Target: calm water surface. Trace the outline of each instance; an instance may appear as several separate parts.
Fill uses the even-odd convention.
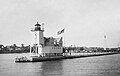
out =
[[[120,76],[120,54],[110,55],[106,56],[90,57],[82,58],[70,59],[54,61],[40,62],[21,63],[15,63],[14,60],[15,57],[20,55],[22,54],[0,54],[0,76]]]

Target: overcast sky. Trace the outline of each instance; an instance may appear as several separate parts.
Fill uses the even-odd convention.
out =
[[[37,21],[40,23],[44,23],[45,30],[44,34],[48,37],[55,36],[56,38],[57,31],[61,30],[65,27],[65,45],[67,46],[71,45],[82,46],[103,46],[104,44],[104,35],[107,35],[106,44],[109,47],[117,47],[120,43],[120,0],[0,0],[0,44],[8,45],[15,44],[19,45],[23,43],[24,44],[32,44],[34,43],[33,36],[30,30],[32,28],[33,28]]]

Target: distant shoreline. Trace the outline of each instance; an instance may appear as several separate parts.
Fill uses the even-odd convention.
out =
[[[0,54],[10,54],[19,53],[17,54],[22,53],[30,53],[28,52],[0,52]]]
[[[16,54],[14,53],[18,54],[25,53],[30,53],[28,52],[2,52],[4,53],[0,53],[1,54]],[[104,52],[81,52],[82,53],[87,53],[85,54],[90,53],[106,53]],[[108,54],[120,54],[119,52],[110,52],[112,53],[106,52]],[[69,54],[69,53],[68,52],[68,54]],[[77,54],[77,53],[76,52],[76,54]],[[79,53],[80,53],[80,52],[79,52]]]

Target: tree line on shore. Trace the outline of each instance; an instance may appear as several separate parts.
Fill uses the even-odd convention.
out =
[[[82,52],[82,53],[87,52],[120,52],[120,47],[116,48],[110,48],[96,47],[73,47],[69,46],[71,47],[65,47],[64,49],[65,53],[66,51],[69,52],[79,53]]]
[[[0,47],[0,53],[25,53],[29,52],[30,48],[30,45],[26,46],[23,45],[25,44],[21,44],[21,46],[18,46],[15,44],[7,46],[5,46],[1,44]]]
[[[106,50],[102,47],[76,47],[68,46],[70,47],[65,47],[63,48],[63,52],[72,52],[76,53],[81,52],[120,52],[120,47],[116,48],[106,48]],[[32,47],[29,45],[25,46],[24,44],[21,44],[21,46],[18,46],[15,44],[7,46],[5,46],[1,44],[0,47],[0,53],[29,53],[30,51],[30,46],[33,50],[34,46]]]

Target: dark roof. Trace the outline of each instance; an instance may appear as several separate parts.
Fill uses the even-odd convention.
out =
[[[41,26],[37,21],[37,25],[36,23],[35,26]]]

